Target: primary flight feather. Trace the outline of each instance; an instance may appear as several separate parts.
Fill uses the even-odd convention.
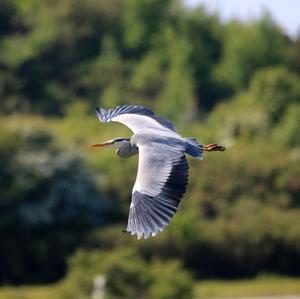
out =
[[[127,231],[132,235],[136,234],[138,239],[142,237],[147,238],[150,236],[154,236],[168,224],[178,208],[180,201],[186,190],[188,179],[188,164],[185,155],[188,154],[198,159],[203,159],[203,151],[224,151],[225,147],[215,144],[201,145],[193,138],[185,138],[178,134],[172,123],[166,119],[155,115],[150,109],[141,106],[125,105],[110,109],[96,108],[96,112],[99,119],[102,123],[113,121],[119,122],[130,128],[134,134],[129,138],[116,138],[103,143],[92,144],[91,147],[113,147],[117,148],[117,153],[120,157],[125,158],[138,154],[139,158],[138,168],[136,180],[132,192],[132,196],[127,227]]]

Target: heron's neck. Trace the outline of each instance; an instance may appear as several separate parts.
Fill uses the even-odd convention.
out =
[[[134,145],[131,144],[129,140],[128,141],[124,141],[122,142],[120,147],[118,148],[117,153],[120,157],[124,158],[128,158],[138,153],[138,148]]]
[[[123,140],[119,142],[116,142],[114,145],[114,147],[118,149],[127,148],[131,146],[131,145],[129,140]]]

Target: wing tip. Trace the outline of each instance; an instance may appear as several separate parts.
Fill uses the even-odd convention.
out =
[[[138,240],[142,239],[142,236],[144,240],[148,239],[150,237],[155,237],[160,230],[160,232],[164,229],[162,228],[158,229],[157,231],[153,232],[146,233],[144,232],[139,232],[131,230],[126,230],[125,232],[132,236],[136,235],[137,239]]]
[[[146,232],[144,231],[137,231],[128,229],[125,231],[124,232],[128,233],[128,235],[132,236],[136,235],[138,241],[139,240],[143,238],[145,240],[149,238],[150,237],[155,237],[158,233],[163,231],[168,224],[169,226],[169,223],[168,223],[163,226],[165,227],[158,227],[157,230],[153,231]]]
[[[102,108],[95,107],[97,108],[95,108],[96,112],[96,113],[101,123],[102,122],[107,122],[107,117],[108,111],[106,109]]]

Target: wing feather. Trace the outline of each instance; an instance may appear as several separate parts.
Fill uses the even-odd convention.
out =
[[[170,222],[172,217],[176,212],[182,197],[186,190],[188,175],[188,165],[182,149],[178,147],[176,152],[173,148],[163,147],[164,151],[158,155],[158,149],[162,150],[160,145],[149,146],[141,146],[139,150],[139,165],[136,183],[133,189],[132,200],[130,208],[127,229],[132,235],[136,234],[139,240],[142,236],[147,239],[150,235],[154,236],[166,226]]]
[[[98,117],[101,122],[105,122],[116,121],[122,123],[127,126],[135,133],[143,129],[148,129],[146,128],[165,130],[176,132],[174,125],[168,120],[159,116],[155,115],[151,110],[147,108],[142,106],[128,105],[118,106],[114,109],[109,109],[107,110],[103,108],[96,108],[96,112]]]

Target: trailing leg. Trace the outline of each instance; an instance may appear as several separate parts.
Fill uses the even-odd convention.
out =
[[[224,146],[214,143],[211,144],[203,145],[203,150],[206,151],[210,152],[213,151],[222,151],[226,150],[226,146],[225,148]]]

